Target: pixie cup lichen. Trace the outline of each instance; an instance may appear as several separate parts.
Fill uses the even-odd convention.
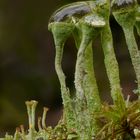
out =
[[[112,2],[112,7],[113,14],[115,18],[122,28],[123,29],[126,40],[126,41],[130,55],[135,72],[137,80],[138,85],[138,89],[134,91],[139,94],[140,92],[140,55],[138,47],[135,39],[134,32],[134,26],[137,25],[136,22],[138,5],[136,0],[131,0],[127,2],[127,0],[122,0],[121,2],[118,0]],[[139,34],[139,29],[138,32]]]
[[[42,117],[38,117],[37,126],[36,125],[35,110],[38,102],[33,100],[26,102],[29,125],[28,131],[25,131],[24,126],[22,125],[16,129],[14,136],[6,134],[5,138],[1,138],[0,140],[140,140],[140,101],[139,99],[133,102],[129,101],[130,97],[129,95],[126,101],[124,100],[119,75],[119,68],[113,45],[113,40],[110,25],[110,16],[113,15],[124,31],[126,41],[138,83],[138,88],[135,92],[139,93],[140,87],[140,55],[133,31],[135,26],[138,34],[140,35],[140,9],[136,0],[113,0],[111,3],[110,0],[95,0],[91,1],[75,2],[62,7],[52,14],[49,21],[48,28],[52,33],[54,38],[55,48],[56,53],[55,58],[55,68],[60,82],[62,101],[63,99],[63,113],[62,117],[58,123],[54,128],[46,125],[46,116],[49,109],[44,106]],[[92,45],[97,37],[101,37],[101,43],[104,55],[104,61],[106,72],[110,85],[110,91],[113,102],[111,105],[105,103],[101,100],[95,73],[94,68],[94,59],[93,61],[94,52],[92,48]],[[63,71],[62,62],[65,44],[67,40],[71,35],[75,41],[75,46],[77,49],[77,54],[74,77],[75,92],[72,97],[66,82],[66,77]]]

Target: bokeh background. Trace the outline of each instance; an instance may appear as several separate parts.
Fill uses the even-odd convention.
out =
[[[23,0],[1,0],[0,3],[0,136],[4,136],[5,132],[13,133],[16,127],[23,123],[27,128],[27,116],[26,112],[25,101],[33,99],[39,102],[37,109],[37,115],[41,115],[43,106],[46,106],[50,108],[47,119],[47,125],[55,125],[59,119],[61,115],[62,111],[62,101],[61,99],[59,82],[54,68],[54,60],[55,52],[53,39],[52,35],[47,28],[50,15],[58,8],[63,5],[75,1],[69,0]],[[135,77],[134,71],[132,67],[131,61],[129,56],[124,36],[120,27],[111,16],[111,25],[113,36],[114,42],[114,46],[116,54],[120,69],[121,85],[122,85],[125,98],[128,94],[132,95],[131,100],[136,99],[136,96],[133,96],[132,90],[136,88]],[[102,100],[111,103],[110,93],[109,88],[109,83],[106,74],[104,66],[103,58],[103,54],[101,46],[99,36],[98,39],[94,41],[93,49],[94,55],[94,61],[95,71],[100,93]],[[71,36],[66,43],[64,51],[63,68],[67,77],[67,83],[71,90],[74,91],[74,85],[73,81],[74,77],[74,69],[77,51],[75,47],[73,38]],[[140,46],[139,37],[135,33],[138,45]]]

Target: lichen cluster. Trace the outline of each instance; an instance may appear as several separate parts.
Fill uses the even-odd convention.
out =
[[[44,107],[42,117],[38,117],[37,125],[36,124],[35,113],[38,102],[34,100],[30,100],[32,101],[26,101],[27,110],[28,114],[29,127],[28,131],[25,130],[23,125],[20,126],[16,128],[16,132],[15,132],[14,136],[6,134],[5,137],[6,138],[0,138],[0,140],[63,140],[67,139],[71,140],[72,138],[76,138],[77,136],[74,130],[71,130],[71,132],[68,132],[65,123],[61,119],[55,128],[53,128],[50,126],[46,126],[46,117],[48,110],[48,108]],[[37,130],[36,128],[37,127]]]
[[[125,101],[123,97],[122,89],[120,83],[118,62],[117,62],[113,46],[113,42],[109,19],[112,14],[123,29],[131,59],[135,71],[138,87],[135,91],[140,99],[140,55],[133,31],[135,26],[139,35],[140,35],[140,7],[136,0],[113,0],[110,4],[110,0],[95,0],[93,1],[89,1],[77,2],[64,6],[59,9],[52,15],[48,26],[53,35],[54,39],[56,52],[55,61],[55,68],[60,82],[62,99],[64,108],[63,113],[63,117],[55,128],[50,127],[46,127],[45,121],[48,109],[44,108],[42,119],[39,116],[38,123],[38,132],[35,128],[35,109],[38,102],[34,101],[26,102],[29,121],[29,129],[27,133],[22,126],[17,129],[14,136],[7,135],[3,140],[75,140],[131,140],[140,140],[140,100],[138,100],[130,103],[129,98]],[[113,100],[113,104],[109,105],[102,102],[99,95],[98,84],[97,86],[94,69],[92,44],[95,38],[100,35],[102,47],[104,54],[104,62],[110,86],[111,96]],[[70,90],[67,86],[65,79],[66,78],[62,68],[63,49],[66,41],[71,35],[73,36],[77,50],[77,56],[75,68],[75,75],[74,79],[75,87],[75,95],[71,96]]]

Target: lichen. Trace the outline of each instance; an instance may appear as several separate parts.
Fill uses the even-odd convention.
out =
[[[129,102],[129,95],[126,101],[124,100],[122,90],[120,83],[118,63],[115,54],[109,20],[111,13],[123,29],[126,41],[138,83],[137,93],[140,93],[140,54],[138,49],[133,31],[135,26],[139,35],[140,35],[140,26],[139,19],[140,11],[136,0],[113,0],[111,4],[109,0],[95,0],[93,1],[76,2],[62,7],[53,14],[48,25],[49,29],[52,33],[54,38],[56,54],[55,59],[55,67],[60,83],[62,97],[64,109],[62,118],[54,128],[46,126],[45,120],[48,109],[45,106],[42,117],[38,117],[38,132],[36,129],[35,116],[35,112],[37,104],[37,101],[27,101],[26,103],[29,122],[29,127],[28,131],[25,131],[23,125],[16,129],[14,136],[6,134],[5,138],[1,138],[0,140],[127,140],[136,140],[140,139],[140,101],[139,99],[133,102]],[[113,104],[102,103],[100,97],[94,69],[92,44],[97,35],[100,35],[102,47],[104,54],[104,60],[106,71],[110,85],[111,96],[113,100]],[[74,81],[75,87],[75,95],[72,97],[69,89],[66,84],[65,75],[62,68],[62,64],[63,50],[67,39],[71,34],[75,41],[75,45],[77,49],[77,56],[75,68],[75,77]],[[80,12],[84,10],[84,13]]]

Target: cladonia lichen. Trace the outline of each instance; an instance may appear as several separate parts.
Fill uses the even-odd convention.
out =
[[[134,34],[134,27],[136,27],[138,33],[140,36],[140,7],[136,0],[113,0],[111,4],[109,0],[95,0],[91,1],[75,2],[62,7],[52,14],[48,27],[52,33],[54,38],[56,55],[55,56],[55,67],[60,83],[62,97],[64,109],[62,118],[54,128],[46,126],[46,116],[48,108],[44,108],[42,117],[38,117],[38,132],[36,129],[35,124],[35,112],[37,104],[37,101],[27,101],[26,103],[29,121],[29,127],[28,132],[24,130],[23,125],[16,129],[14,136],[6,134],[5,137],[0,140],[129,140],[140,139],[140,99],[140,55]],[[131,103],[129,100],[129,95],[126,101],[124,99],[120,82],[118,63],[115,54],[109,19],[112,14],[123,29],[131,59],[135,72],[138,85],[138,89],[134,91],[138,94],[139,99]],[[101,100],[94,70],[93,56],[94,54],[92,47],[97,36],[101,36],[101,43],[104,55],[104,62],[106,71],[110,85],[110,90],[113,103],[112,105],[105,103]],[[75,46],[77,49],[77,56],[74,75],[75,93],[73,98],[72,96],[66,82],[66,77],[62,67],[62,60],[66,41],[71,35],[75,41]]]

